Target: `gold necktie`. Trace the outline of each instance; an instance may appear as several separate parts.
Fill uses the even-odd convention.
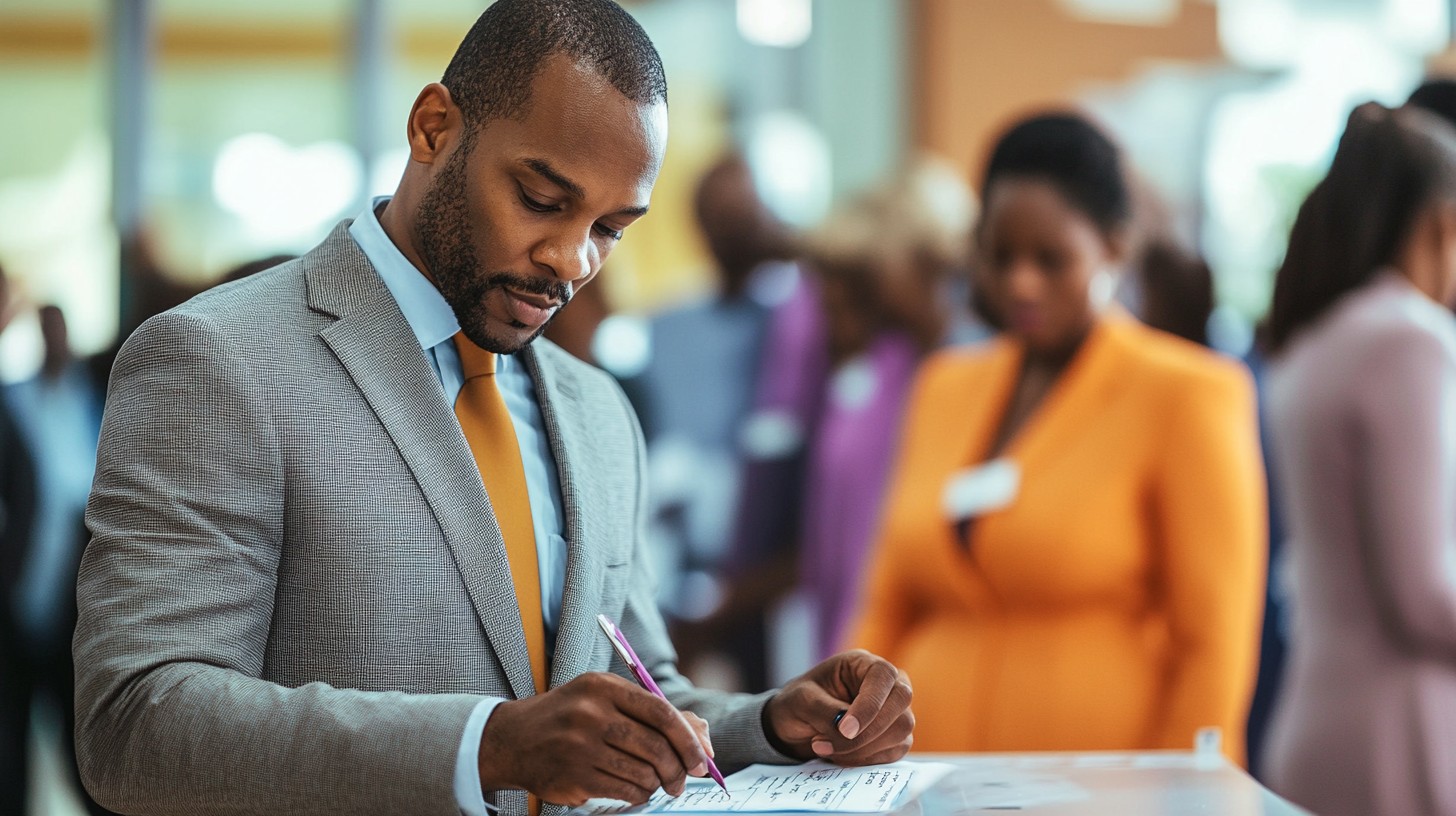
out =
[[[461,333],[456,333],[454,341],[460,356],[465,381],[455,403],[455,411],[482,477],[485,490],[503,535],[532,671],[536,692],[543,693],[549,683],[538,562],[528,490],[518,442],[512,421],[495,378],[495,354],[480,348]]]

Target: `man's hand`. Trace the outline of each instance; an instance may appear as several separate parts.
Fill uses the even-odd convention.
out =
[[[788,755],[802,759],[822,758],[841,765],[869,765],[896,761],[908,752],[913,738],[914,716],[910,709],[912,691],[907,675],[885,660],[861,649],[834,655],[784,686],[764,708],[764,723],[767,736],[777,749]]]
[[[675,797],[684,791],[686,775],[706,775],[706,758],[712,755],[707,723],[691,712],[683,712],[631,682],[609,673],[589,673],[541,695],[499,704],[490,716],[482,737],[479,765],[484,790],[523,789],[548,802],[576,807],[590,798],[603,797],[641,804],[660,786]]]

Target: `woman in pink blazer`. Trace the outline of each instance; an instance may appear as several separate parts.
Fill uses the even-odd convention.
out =
[[[1293,583],[1293,652],[1268,747],[1270,784],[1281,793],[1324,816],[1456,816],[1456,416],[1456,326],[1445,306],[1456,300],[1456,130],[1415,109],[1388,110],[1372,102],[1353,112],[1328,174],[1302,205],[1276,283],[1270,326],[1274,355],[1268,396],[1275,472],[1287,504],[1289,566]]]

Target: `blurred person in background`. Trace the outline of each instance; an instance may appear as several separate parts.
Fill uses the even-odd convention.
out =
[[[1428,78],[1413,91],[1406,103],[1410,106],[1419,107],[1436,114],[1456,127],[1456,79],[1444,77]]]
[[[94,388],[104,402],[114,361],[126,339],[146,320],[185,302],[200,291],[199,287],[182,281],[159,263],[155,235],[151,227],[143,226],[122,237],[120,249],[120,274],[127,284],[123,289],[121,322],[116,336],[111,345],[88,359],[87,364]]]
[[[1407,101],[1408,105],[1422,108],[1438,115],[1450,123],[1456,126],[1456,79],[1437,77],[1428,79],[1413,91]]]
[[[1266,321],[1257,328],[1242,359],[1254,379],[1258,403],[1259,431],[1267,494],[1266,511],[1268,535],[1268,567],[1266,576],[1257,679],[1249,710],[1247,732],[1249,773],[1262,781],[1265,777],[1268,738],[1287,665],[1291,634],[1288,590],[1285,565],[1287,556],[1284,544],[1286,538],[1282,493],[1273,473],[1273,432],[1269,419],[1268,392],[1268,334]]]
[[[1209,325],[1215,304],[1215,292],[1211,271],[1205,261],[1195,252],[1182,245],[1172,233],[1165,216],[1148,224],[1136,268],[1136,313],[1147,325],[1211,348]],[[1262,775],[1263,748],[1283,671],[1287,647],[1286,602],[1276,566],[1281,563],[1283,534],[1276,487],[1269,472],[1269,439],[1263,397],[1264,357],[1257,340],[1243,358],[1253,377],[1259,400],[1259,427],[1267,495],[1268,560],[1256,682],[1246,726],[1248,770],[1257,777]],[[1149,194],[1143,187],[1144,205]]]
[[[802,514],[798,582],[807,593],[815,616],[816,656],[836,651],[855,602],[866,554],[875,528],[910,384],[923,356],[944,344],[957,315],[952,286],[964,271],[972,212],[971,195],[962,181],[940,163],[920,162],[890,184],[863,194],[833,216],[809,238],[805,257],[818,282],[827,316],[831,371],[821,413],[810,442]]]
[[[1247,765],[1250,773],[1262,779],[1264,749],[1288,650],[1287,601],[1281,579],[1283,530],[1277,491],[1270,472],[1269,435],[1266,417],[1264,394],[1264,356],[1257,339],[1242,358],[1254,379],[1259,405],[1259,428],[1267,497],[1267,565],[1257,675],[1247,721]],[[1138,265],[1139,318],[1148,325],[1207,347],[1212,347],[1209,326],[1215,302],[1212,273],[1204,260],[1165,234],[1146,243]]]
[[[1172,238],[1164,236],[1150,241],[1144,246],[1137,267],[1140,306],[1138,317],[1147,325],[1205,347],[1209,345],[1208,322],[1214,307],[1214,289],[1211,271],[1203,259],[1180,246]]]
[[[1227,755],[1242,759],[1244,719],[1255,672],[1264,547],[1264,494],[1251,383],[1238,363],[1134,321],[1111,305],[1115,271],[1126,261],[1130,203],[1119,150],[1102,132],[1076,113],[1049,113],[1019,121],[998,140],[985,170],[977,234],[977,287],[1003,333],[986,347],[940,353],[925,364],[915,385],[877,549],[867,576],[867,599],[848,643],[886,652],[915,679],[918,750],[961,751],[1188,749],[1200,728],[1219,727]]]
[[[1276,282],[1269,324],[1271,355],[1269,406],[1276,473],[1285,503],[1294,626],[1290,662],[1268,746],[1267,780],[1276,791],[1324,816],[1451,816],[1456,813],[1456,522],[1456,330],[1448,310],[1456,298],[1456,131],[1435,116],[1412,107],[1392,111],[1370,102],[1352,112],[1328,172],[1299,210]]]
[[[769,317],[752,405],[741,436],[745,467],[730,545],[729,595],[712,615],[687,627],[696,642],[714,643],[762,631],[753,671],[745,672],[751,689],[793,672],[794,665],[774,666],[770,653],[800,653],[794,625],[776,609],[806,577],[812,579],[810,608],[815,608],[807,660],[837,641],[853,592],[869,530],[879,506],[887,458],[893,446],[905,385],[924,350],[947,342],[966,342],[980,337],[963,304],[965,283],[957,268],[963,264],[964,236],[974,207],[967,189],[933,160],[917,161],[899,178],[865,194],[819,230],[802,251],[816,252],[825,268],[801,276]]]
[[[74,711],[73,668],[70,645],[76,622],[75,587],[78,566],[87,538],[82,519],[93,476],[101,414],[100,400],[85,363],[72,356],[65,315],[56,305],[44,305],[37,309],[44,351],[41,369],[33,378],[5,387],[4,397],[33,459],[36,482],[36,510],[30,548],[15,586],[14,607],[23,646],[21,670],[24,679],[14,706],[47,705],[55,710],[65,757],[74,763],[73,733]],[[83,797],[92,812],[105,812]]]
[[[0,813],[25,814],[29,779],[27,749],[31,704],[31,688],[28,656],[22,628],[17,597],[21,579],[30,551],[36,504],[36,487],[32,458],[5,400],[0,398]],[[16,306],[4,270],[0,267],[0,335],[4,332],[15,312]]]
[[[1263,395],[1264,356],[1258,336],[1245,348],[1228,340],[1243,340],[1236,331],[1232,335],[1215,311],[1216,299],[1213,276],[1205,260],[1179,238],[1168,202],[1148,183],[1134,175],[1134,204],[1141,244],[1129,283],[1119,294],[1143,323],[1217,351],[1241,357],[1255,381],[1266,493],[1267,565],[1257,675],[1246,726],[1247,768],[1256,778],[1262,774],[1262,750],[1283,669],[1288,640],[1284,598],[1279,573],[1283,536],[1276,488],[1269,473],[1268,434]]]
[[[641,377],[651,488],[651,533],[662,564],[660,598],[681,644],[683,663],[690,669],[709,652],[728,659],[730,673],[716,682],[736,688],[767,688],[761,616],[715,632],[695,631],[694,624],[714,612],[728,592],[728,539],[739,494],[742,463],[741,441],[764,351],[763,341],[772,311],[797,278],[790,233],[763,201],[748,163],[735,151],[714,162],[700,179],[694,197],[694,215],[713,263],[715,289],[708,297],[653,315],[648,322],[650,357]]]
[[[816,277],[800,273],[786,298],[773,309],[766,329],[751,404],[741,438],[743,465],[740,494],[732,519],[727,568],[729,594],[710,617],[692,624],[692,633],[706,643],[741,637],[745,683],[750,690],[768,686],[786,671],[771,658],[778,638],[778,605],[795,586],[802,507],[805,499],[808,446],[821,415],[831,365],[828,320]],[[795,643],[789,651],[802,652],[807,645]]]
[[[583,287],[575,292],[569,310],[560,310],[541,335],[575,358],[603,370],[617,382],[644,428],[648,425],[641,375],[638,369],[640,358],[634,358],[631,350],[621,354],[610,345],[621,338],[620,334],[601,335],[602,328],[615,314],[606,287]],[[614,261],[611,269],[604,268],[604,274],[622,274]],[[637,324],[631,322],[628,331],[635,329]],[[604,351],[607,359],[600,358]]]
[[[698,182],[692,208],[712,261],[715,288],[707,297],[656,314],[648,321],[649,359],[641,376],[652,495],[651,532],[663,562],[661,602],[672,621],[693,622],[711,613],[724,594],[725,560],[741,475],[741,440],[763,354],[763,339],[774,305],[796,276],[790,233],[762,201],[747,160],[736,152],[715,161]],[[743,676],[734,682],[755,685],[761,680],[761,627],[750,623],[737,634],[726,630],[711,643],[688,636],[687,656],[696,657],[697,647],[719,648]]]

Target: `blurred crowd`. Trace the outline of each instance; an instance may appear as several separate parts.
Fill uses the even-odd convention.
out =
[[[757,692],[848,646],[874,650],[907,671],[914,685],[918,749],[944,751],[1185,749],[1210,740],[1281,793],[1321,814],[1456,814],[1456,366],[1456,125],[1456,83],[1431,81],[1398,110],[1370,103],[1353,111],[1328,173],[1299,211],[1268,318],[1251,350],[1211,346],[1215,284],[1196,248],[1179,240],[1107,131],[1078,111],[1042,111],[1007,125],[971,186],[933,158],[915,161],[803,232],[790,229],[764,203],[753,166],[732,152],[703,174],[692,203],[717,275],[712,293],[642,320],[649,355],[640,370],[617,372],[644,425],[652,490],[648,533],[683,670],[700,683]],[[0,271],[0,332],[20,310],[35,310],[45,342],[44,363],[33,379],[5,386],[0,404],[0,813],[24,813],[31,707],[49,705],[69,724],[75,568],[88,539],[83,522],[106,386],[108,354],[81,361],[70,354],[64,313],[7,288]],[[187,298],[134,241],[124,264],[133,288],[122,331]],[[611,307],[601,287],[587,287],[547,335],[590,362]],[[281,262],[277,256],[235,269],[232,280]]]

